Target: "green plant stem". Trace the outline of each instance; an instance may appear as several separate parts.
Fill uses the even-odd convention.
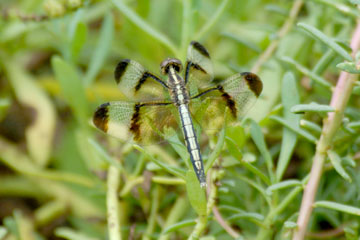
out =
[[[273,223],[277,216],[279,216],[286,208],[286,207],[292,203],[297,195],[302,191],[304,187],[303,186],[299,186],[299,187],[294,188],[281,202],[278,206],[272,208],[262,224],[267,227],[261,229],[256,239],[257,240],[264,240],[271,239],[271,234],[272,236],[273,231],[271,227]],[[310,176],[306,176],[302,181],[303,184],[306,184]]]
[[[76,174],[70,173],[51,170],[45,170],[34,164],[27,155],[22,154],[20,150],[14,145],[8,142],[4,139],[0,138],[0,161],[13,170],[19,173],[23,174],[27,176],[33,176],[39,178],[47,179],[51,180],[68,182],[77,184],[88,187],[94,187],[95,183],[94,181],[86,177]]]
[[[122,240],[121,236],[119,216],[119,209],[120,207],[118,199],[118,192],[120,181],[120,171],[118,168],[113,166],[109,166],[108,174],[107,179],[107,195],[106,199],[107,203],[107,225],[108,229],[109,237],[110,240]]]
[[[216,12],[214,14],[211,19],[206,22],[206,23],[199,31],[195,36],[195,39],[199,40],[200,39],[212,28],[224,12],[224,11],[227,6],[229,2],[229,0],[224,0],[218,8]]]
[[[112,0],[113,3],[122,14],[123,14],[138,27],[163,44],[177,56],[179,56],[180,55],[177,48],[174,44],[167,36],[155,29],[145,21],[135,12],[130,8],[121,0]]]
[[[181,218],[186,212],[186,208],[187,210],[189,206],[188,201],[184,196],[180,196],[176,201],[171,210],[170,213],[169,213],[164,225],[162,228],[164,230],[168,228],[170,226],[178,222]],[[166,240],[170,238],[170,234],[166,234],[162,233],[159,239],[160,240]]]
[[[289,17],[288,18],[277,34],[277,39],[273,40],[271,43],[262,54],[258,59],[251,70],[252,72],[257,73],[261,70],[260,69],[265,62],[271,57],[277,48],[279,44],[281,39],[290,31],[293,26],[296,19],[300,11],[303,4],[303,0],[296,0],[293,5],[290,11]]]
[[[187,46],[189,41],[190,29],[190,25],[192,21],[191,6],[191,1],[189,0],[183,0],[183,12],[182,21],[181,40],[181,54],[182,54],[180,59],[185,59]]]
[[[152,239],[151,236],[155,229],[156,223],[157,212],[159,207],[160,195],[160,190],[158,185],[157,184],[153,190],[152,190],[151,209],[151,210],[148,222],[147,227],[142,239],[144,240],[148,240]]]
[[[334,107],[335,111],[328,114],[327,118],[325,118],[321,136],[316,148],[316,152],[313,160],[313,164],[311,169],[309,181],[306,186],[303,197],[298,219],[297,221],[298,227],[294,233],[293,240],[302,240],[305,236],[307,227],[312,211],[314,200],[322,173],[327,151],[331,146],[333,139],[342,122],[344,111],[353,89],[354,84],[357,79],[357,75],[346,73],[348,72],[341,72],[332,96],[330,106]],[[359,48],[360,44],[360,20],[358,20],[356,28],[351,41],[351,47],[353,50],[353,55],[355,55]]]

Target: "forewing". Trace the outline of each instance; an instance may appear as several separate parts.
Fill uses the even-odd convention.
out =
[[[127,59],[122,59],[118,64],[115,70],[114,75],[119,88],[126,97],[131,100],[136,100],[143,99],[141,100],[156,99],[164,99],[164,90],[167,86],[160,78],[148,71],[139,63],[133,60]]]
[[[209,53],[206,48],[196,41],[192,41],[188,47],[186,67],[185,70],[185,81],[191,85],[189,86],[195,85],[199,88],[201,88],[209,85],[213,78],[213,68]]]
[[[262,89],[262,83],[259,77],[252,73],[245,72],[236,74],[228,78],[220,84],[212,88],[214,90],[200,96],[201,102],[204,103],[200,105],[196,104],[193,104],[192,111],[197,121],[201,123],[202,127],[206,129],[219,130],[225,123],[227,124],[235,122],[245,115],[247,112],[254,104],[261,93]]]
[[[95,126],[104,132],[112,136],[116,137],[125,141],[131,138],[136,142],[142,144],[152,144],[163,140],[164,135],[164,130],[167,128],[172,128],[177,129],[177,119],[173,113],[175,109],[174,105],[162,102],[132,102],[118,101],[116,102],[110,102],[100,105],[95,112],[93,118],[93,122]]]

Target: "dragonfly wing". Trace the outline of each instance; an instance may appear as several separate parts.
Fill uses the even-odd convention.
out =
[[[96,127],[108,134],[123,140],[127,140],[132,136],[134,141],[141,144],[152,144],[163,140],[164,134],[164,130],[167,128],[171,128],[178,129],[176,115],[172,114],[176,109],[172,103],[164,102],[135,102],[117,101],[115,102],[110,102],[100,105],[95,112],[93,118],[93,122]]]
[[[193,92],[192,86],[196,86],[197,88],[201,88],[209,85],[213,78],[213,68],[209,53],[206,48],[196,41],[192,41],[188,47],[187,56],[187,60],[185,70],[185,82],[190,85],[190,91]]]
[[[163,95],[164,93],[164,88],[168,88],[165,82],[164,82],[158,77],[145,69],[142,65],[137,62],[133,60],[127,59],[122,59],[118,64],[115,70],[114,75],[119,88],[128,98],[132,100],[141,98],[142,99],[164,99]]]
[[[220,129],[225,123],[227,124],[235,122],[245,115],[247,112],[254,104],[261,93],[262,89],[262,83],[259,77],[253,73],[245,72],[236,74],[228,78],[216,86],[209,88],[203,92],[192,97],[194,100],[200,98],[201,105],[194,101],[194,104],[191,104],[191,108],[194,116],[197,121],[202,123],[202,126],[206,129]]]

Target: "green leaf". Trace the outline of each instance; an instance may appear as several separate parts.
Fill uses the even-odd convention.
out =
[[[286,188],[295,187],[293,186],[298,186],[302,185],[302,182],[298,180],[293,180],[289,179],[272,185],[267,188],[266,191],[267,194],[270,195],[275,191]]]
[[[352,180],[350,176],[348,175],[346,171],[343,167],[341,163],[341,159],[339,155],[334,151],[330,150],[328,150],[327,153],[330,160],[334,168],[340,176],[342,176],[346,181],[351,182]]]
[[[290,123],[284,119],[280,117],[276,116],[270,116],[270,119],[274,120],[278,122],[288,128],[306,139],[311,142],[315,144],[317,140],[317,138],[308,132],[298,127],[293,127],[291,123]]]
[[[244,212],[231,215],[227,220],[232,220],[243,219],[247,219],[252,220],[256,222],[261,222],[265,220],[264,216],[258,213],[245,212],[244,210]]]
[[[342,47],[338,44],[331,38],[322,33],[322,32],[314,27],[304,23],[298,23],[297,26],[309,33],[316,39],[319,40],[332,49],[342,57],[347,60],[350,61],[352,61],[353,60],[349,53]]]
[[[208,158],[205,164],[205,174],[211,168],[216,160],[219,156],[223,147],[225,140],[225,129],[222,129],[220,133],[219,132],[219,137],[217,143],[215,147]]]
[[[189,200],[192,206],[199,216],[206,216],[207,204],[205,192],[205,189],[201,188],[198,180],[194,171],[192,170],[188,170],[186,176],[186,187],[188,195]]]
[[[360,208],[355,207],[342,204],[340,204],[335,202],[327,201],[318,201],[314,203],[314,207],[321,207],[335,210],[353,215],[355,215],[360,216]]]
[[[336,67],[343,71],[348,72],[354,74],[359,74],[360,72],[360,66],[357,65],[353,62],[342,62],[344,63],[340,63],[336,65]]]
[[[238,43],[243,45],[248,48],[251,49],[256,52],[259,53],[261,52],[261,49],[255,44],[251,41],[247,40],[228,32],[225,32],[220,35],[224,35],[223,36],[233,40]]]
[[[169,165],[157,159],[150,154],[143,148],[137,145],[133,145],[134,148],[141,152],[150,160],[163,169],[171,174],[172,174],[182,179],[185,179],[185,172],[184,170],[180,168],[176,168]],[[198,184],[199,186],[199,183]]]
[[[284,76],[282,82],[282,103],[284,107],[283,112],[284,118],[295,128],[299,126],[300,116],[291,113],[290,110],[292,107],[300,102],[299,97],[298,90],[296,86],[296,82],[294,74],[291,72],[287,72]],[[277,181],[280,181],[287,167],[296,144],[297,140],[297,134],[287,128],[283,128],[283,135],[280,153],[276,171],[276,177]]]
[[[293,229],[297,227],[297,223],[292,221],[285,221],[284,223],[284,227],[288,229]]]
[[[92,138],[88,138],[88,141],[91,146],[100,157],[103,160],[107,163],[112,165],[116,167],[121,171],[123,170],[121,164],[117,161],[111,156],[108,154],[106,150],[93,139]]]
[[[313,122],[303,119],[301,119],[300,122],[300,126],[312,131],[316,132],[317,133],[321,133],[322,129],[319,125]]]
[[[172,225],[166,228],[165,229],[163,233],[163,234],[167,234],[188,226],[191,226],[196,224],[196,220],[186,220],[179,222]]]
[[[123,0],[112,0],[113,3],[118,10],[127,18],[131,21],[138,27],[151,36],[163,44],[176,55],[178,55],[178,50],[172,41],[165,35],[150,25],[143,19],[134,11],[125,4]]]
[[[73,229],[66,227],[60,227],[55,230],[55,236],[60,237],[64,239],[73,240],[99,240],[99,238],[97,238],[85,235],[83,232],[78,231],[74,231]]]
[[[253,120],[251,120],[251,125],[250,130],[251,136],[262,156],[263,156],[268,169],[269,174],[272,181],[274,180],[273,177],[274,177],[273,172],[273,164],[271,155],[267,148],[265,141],[264,136],[262,133],[260,126]]]
[[[62,92],[67,102],[70,106],[74,113],[79,123],[83,126],[88,126],[88,119],[89,113],[88,104],[86,99],[85,90],[81,80],[79,78],[76,70],[73,65],[71,65],[64,61],[61,57],[56,56],[51,59],[52,66],[54,70],[56,79],[58,80],[62,90]]]
[[[71,61],[73,62],[77,62],[78,57],[81,50],[81,49],[86,41],[87,37],[87,27],[83,22],[82,24],[81,22],[77,24],[74,34],[73,38],[71,40],[70,47],[71,57]]]
[[[103,65],[105,61],[109,51],[110,47],[112,44],[114,27],[114,23],[113,19],[112,14],[106,14],[105,18],[104,18],[102,27],[100,33],[100,37],[96,46],[94,54],[93,54],[89,64],[89,67],[86,73],[84,82],[86,86],[87,86],[91,85],[99,71]]]
[[[306,76],[310,77],[312,79],[316,82],[329,89],[331,89],[332,85],[323,78],[317,74],[308,69],[304,66],[299,63],[293,59],[289,57],[285,56],[281,57],[280,56],[280,60],[286,63],[291,65]]]
[[[290,111],[293,113],[299,113],[312,112],[325,113],[330,112],[334,112],[335,110],[334,108],[328,105],[323,105],[313,102],[309,104],[301,104],[293,106]]]

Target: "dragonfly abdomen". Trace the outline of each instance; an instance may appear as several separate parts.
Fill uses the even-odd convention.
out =
[[[206,186],[206,181],[203,163],[197,138],[197,137],[194,130],[192,121],[187,104],[181,104],[178,108],[179,110],[182,126],[184,137],[188,152],[189,152],[191,161],[198,179],[202,188]]]

